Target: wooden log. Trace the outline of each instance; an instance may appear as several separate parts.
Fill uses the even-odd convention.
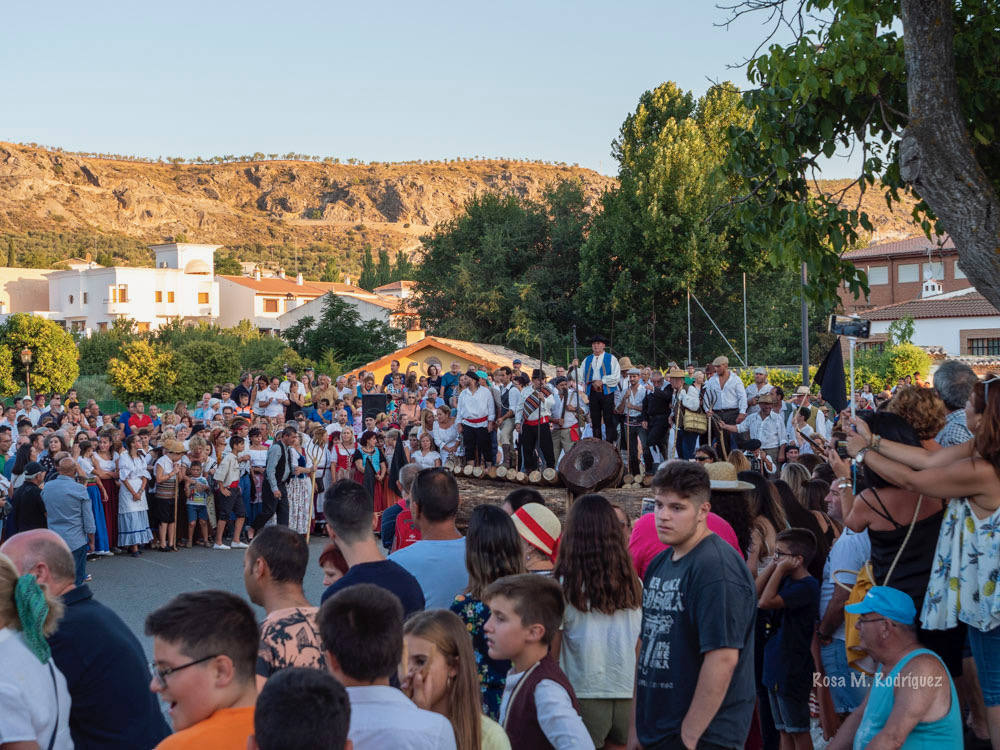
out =
[[[650,487],[653,479],[653,475],[648,474],[643,477],[642,482],[642,486],[646,487]]]
[[[528,483],[536,485],[541,483],[542,476],[540,471],[536,469],[532,471],[528,474]]]
[[[486,472],[486,476],[491,479],[496,479],[497,477],[498,467],[492,465]]]
[[[474,468],[472,464],[467,464],[462,470],[463,475],[467,477],[472,476]]]
[[[527,474],[521,471],[517,471],[515,475],[514,481],[521,484],[525,484],[527,481]]]
[[[615,447],[606,441],[596,438],[586,438],[577,442],[563,457],[558,466],[558,474],[564,485],[576,496],[618,485],[624,471],[621,455]]]
[[[632,474],[626,474],[622,477],[622,481],[624,485],[629,485],[633,483],[634,478]]]
[[[472,475],[477,478],[481,478],[484,473],[484,467],[476,465],[478,466],[473,467],[472,471]]]
[[[544,484],[551,486],[559,484],[559,479],[557,471],[553,467],[548,467],[542,471],[542,480]]]
[[[454,475],[461,475],[462,473],[462,467],[458,464],[457,463],[452,465],[451,469]]]
[[[496,467],[495,476],[498,479],[508,479],[508,467],[504,466]]]

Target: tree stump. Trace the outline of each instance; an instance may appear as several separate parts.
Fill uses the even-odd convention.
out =
[[[474,468],[472,464],[467,464],[462,470],[462,474],[467,477],[472,476]]]
[[[497,479],[508,479],[508,467],[504,466],[500,466],[496,467],[496,471],[495,475]]]
[[[559,484],[558,472],[553,468],[549,467],[542,470],[542,482],[546,485],[553,486]]]
[[[608,442],[597,438],[586,438],[577,442],[563,457],[558,467],[558,475],[568,490],[576,496],[598,491],[605,488],[617,486],[622,477],[624,466],[618,450]]]
[[[472,475],[477,478],[481,478],[484,473],[484,467],[476,465],[472,471]]]
[[[462,466],[456,463],[452,465],[451,469],[454,475],[461,475],[462,473]]]
[[[527,481],[527,474],[519,470],[514,476],[514,481],[520,484],[525,484]]]
[[[542,476],[540,471],[536,469],[532,471],[528,474],[528,481],[530,484],[537,485],[541,483]]]

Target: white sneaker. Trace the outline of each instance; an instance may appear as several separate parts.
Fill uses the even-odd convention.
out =
[[[214,550],[229,550],[232,548],[228,545],[222,544],[214,544],[213,547]]]
[[[233,549],[247,549],[248,545],[239,541],[235,541],[229,546]]]

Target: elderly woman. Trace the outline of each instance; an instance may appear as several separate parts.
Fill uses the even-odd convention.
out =
[[[950,499],[937,540],[932,567],[920,619],[926,631],[947,630],[965,622],[983,693],[992,745],[1000,748],[1000,598],[997,588],[1000,577],[1000,376],[975,384],[966,406],[966,422],[974,437],[966,442],[934,451],[890,439],[858,418],[853,421],[856,432],[849,437],[847,449],[857,461],[904,490]]]

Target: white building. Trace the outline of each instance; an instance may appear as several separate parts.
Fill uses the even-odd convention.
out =
[[[214,276],[214,252],[221,246],[177,243],[152,246],[155,253],[155,267],[104,267],[93,262],[71,263],[69,270],[48,273],[49,311],[46,316],[58,321],[70,330],[83,332],[106,331],[115,319],[126,318],[135,320],[140,331],[153,330],[172,320],[215,322],[219,315],[219,285]]]
[[[376,320],[405,329],[412,327],[411,321],[416,319],[416,313],[408,307],[401,306],[401,298],[395,295],[385,294],[377,294],[345,284],[338,284],[331,291],[356,309],[362,321]],[[278,319],[280,329],[284,330],[293,325],[306,316],[311,316],[315,320],[319,320],[325,304],[324,297],[320,296],[280,315]]]
[[[409,298],[412,294],[413,290],[417,283],[409,280],[402,280],[379,286],[372,291],[379,296],[391,296],[402,299]]]
[[[890,323],[909,316],[914,322],[913,344],[923,347],[941,347],[949,357],[965,355],[981,356],[1000,355],[1000,312],[973,288],[944,293],[940,293],[940,283],[929,277],[924,283],[924,296],[907,301],[875,308],[859,313],[861,317],[872,321],[870,339],[859,343],[859,347],[878,346],[886,339]]]
[[[246,319],[262,331],[276,333],[284,327],[279,319],[283,315],[300,307],[322,296],[330,291],[365,293],[360,288],[338,283],[305,281],[300,273],[294,278],[288,278],[280,270],[278,276],[265,278],[257,268],[251,276],[219,276],[221,307],[220,326],[231,327]]]

